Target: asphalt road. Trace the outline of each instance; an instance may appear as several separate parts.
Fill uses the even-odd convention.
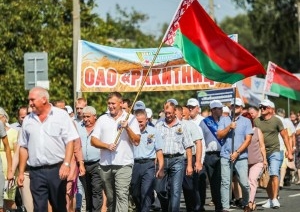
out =
[[[270,212],[268,211],[276,212],[299,212],[300,210],[300,185],[297,185],[293,184],[290,186],[285,186],[279,193],[280,198],[279,199],[281,206],[279,209],[266,209],[260,206],[264,204],[267,199],[267,194],[265,190],[263,189],[258,189],[256,197],[257,209],[255,210],[260,211]],[[209,205],[211,198],[210,191],[208,187],[207,191],[207,195],[205,209],[208,212],[212,212],[214,211],[214,207]],[[181,199],[181,211],[184,212],[186,211],[183,196]],[[243,211],[242,209],[233,207],[229,210],[232,211]]]

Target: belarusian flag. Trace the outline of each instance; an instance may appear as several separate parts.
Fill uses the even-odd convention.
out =
[[[258,74],[265,74],[265,70],[258,60],[240,45],[229,38],[215,23],[208,15],[197,0],[182,0],[182,1],[163,39],[163,42],[169,45],[178,47],[182,52],[185,61],[207,78],[215,81],[228,83],[232,84],[247,77]]]
[[[294,75],[289,72],[278,66],[274,63],[269,61],[268,65],[266,78],[265,85],[265,91],[271,91],[285,97],[296,100],[300,100],[300,80]]]

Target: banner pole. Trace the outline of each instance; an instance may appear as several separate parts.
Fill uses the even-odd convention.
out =
[[[163,42],[161,42],[154,56],[146,73],[136,95],[130,108],[130,110],[127,115],[125,119],[126,122],[128,120],[132,110],[139,95],[140,94],[143,87],[150,72],[151,71],[157,57],[159,53],[161,48],[162,48]],[[123,128],[119,128],[121,129],[119,130],[116,138],[114,142],[114,144],[118,144],[118,141],[120,137],[122,132],[123,132]]]

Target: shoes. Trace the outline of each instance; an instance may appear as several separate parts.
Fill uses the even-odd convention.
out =
[[[280,206],[280,204],[277,198],[276,198],[272,200],[272,206],[273,204],[272,208],[274,209],[278,209]]]
[[[264,208],[272,208],[273,207],[273,203],[271,199],[268,199],[266,203],[261,206]]]
[[[298,181],[294,184],[299,185],[300,185],[300,181]]]

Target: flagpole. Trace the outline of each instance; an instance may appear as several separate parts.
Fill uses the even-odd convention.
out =
[[[232,121],[235,121],[235,114],[236,98],[236,87],[234,87],[234,95],[233,110],[234,110],[232,116]],[[233,165],[234,163],[231,159],[230,162],[230,182],[232,182],[233,176],[233,167],[234,169]],[[235,129],[232,129],[232,141],[231,146],[232,144],[231,150],[231,154],[233,154],[234,150],[234,143]],[[232,198],[232,186],[230,186],[229,193],[230,201]]]
[[[126,122],[128,120],[132,110],[139,95],[140,94],[143,87],[150,72],[160,51],[161,47],[162,49],[163,42],[161,42],[153,58],[147,71],[145,76],[144,77],[141,84],[135,97],[128,113],[125,119]],[[114,144],[118,145],[117,144],[122,132],[123,132],[124,128],[120,128],[120,130],[118,132],[116,139],[115,138]]]

